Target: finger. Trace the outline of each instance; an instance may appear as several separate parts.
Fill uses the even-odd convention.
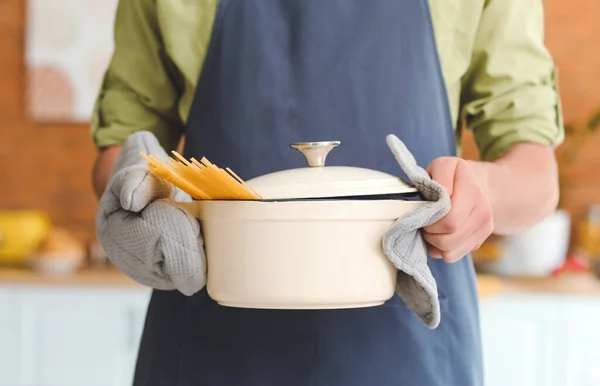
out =
[[[156,176],[148,170],[146,166],[137,165],[124,169],[116,175],[112,185],[113,194],[118,197],[122,208],[128,211],[139,213],[150,203],[158,199],[169,197],[172,190],[171,186],[165,181]]]
[[[487,202],[482,200],[472,208],[461,226],[457,229],[453,229],[453,227],[443,224],[444,227],[448,227],[451,233],[430,233],[426,231],[423,232],[424,239],[430,244],[436,247],[442,251],[451,251],[461,246],[465,240],[469,238],[478,228],[486,224],[491,218],[491,211]],[[440,221],[452,221],[452,219],[443,219]]]
[[[473,200],[468,197],[458,197],[452,201],[452,206],[450,212],[440,220],[430,225],[423,228],[424,232],[430,235],[446,235],[459,233],[463,230],[474,210],[477,204],[477,200]]]
[[[476,249],[480,245],[490,236],[493,231],[493,223],[489,222],[477,228],[469,238],[459,247],[451,251],[442,251],[442,258],[448,263],[453,263],[460,260],[469,253]]]
[[[427,249],[428,255],[432,257],[432,258],[441,259],[442,257],[442,251],[437,248],[436,247],[429,244],[427,244]]]

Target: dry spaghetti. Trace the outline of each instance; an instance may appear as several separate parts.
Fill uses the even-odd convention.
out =
[[[188,194],[195,199],[200,200],[221,200],[225,199],[246,200],[254,200],[261,199],[260,195],[254,191],[251,187],[229,168],[222,169],[215,165],[205,158],[198,161],[192,157],[189,161],[178,153],[173,151],[174,158],[168,158],[165,163],[151,155],[141,154],[148,162],[149,169],[156,175],[174,185]]]

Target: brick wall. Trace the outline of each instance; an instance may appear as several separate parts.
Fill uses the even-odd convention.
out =
[[[74,232],[81,240],[88,241],[93,237],[93,224],[96,201],[92,193],[90,173],[95,155],[94,150],[89,138],[87,125],[40,125],[29,122],[25,116],[24,90],[25,86],[24,71],[24,32],[25,0],[0,0],[0,187],[0,208],[33,208],[47,211],[55,224],[66,227]]]
[[[93,223],[96,201],[91,191],[90,173],[95,155],[94,149],[89,139],[87,125],[40,125],[29,122],[24,115],[24,20],[25,0],[0,0],[0,187],[0,208],[35,208],[47,211],[57,225],[65,226],[85,241],[93,238]],[[600,24],[595,20],[600,10],[600,3],[596,0],[546,0],[547,36],[548,45],[560,70],[560,84],[566,123],[582,125],[591,113],[600,107],[600,52],[596,47],[600,39]],[[596,136],[585,141],[572,165],[561,165],[565,182],[562,205],[578,217],[587,204],[600,202],[600,154],[600,139]],[[466,155],[471,158],[477,155],[470,138],[466,136]],[[569,150],[571,140],[559,149],[559,155]]]

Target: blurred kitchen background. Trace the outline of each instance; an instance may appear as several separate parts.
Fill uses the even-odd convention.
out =
[[[115,271],[95,241],[94,228],[96,201],[91,189],[91,171],[96,153],[89,136],[88,118],[112,48],[112,21],[117,0],[0,0],[0,386],[122,386],[130,384],[149,291]],[[547,43],[557,65],[567,138],[557,152],[560,161],[561,197],[559,211],[528,232],[508,238],[493,237],[474,254],[478,272],[487,385],[600,386],[600,277],[595,270],[595,262],[600,259],[600,91],[600,25],[596,19],[600,11],[599,0],[546,0]],[[464,157],[477,158],[471,135],[464,136]]]

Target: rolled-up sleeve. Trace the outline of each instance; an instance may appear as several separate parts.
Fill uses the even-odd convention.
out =
[[[103,80],[95,105],[91,125],[91,138],[98,149],[121,144],[133,133],[140,130],[146,130],[154,133],[162,145],[167,149],[175,149],[182,133],[183,124],[178,113],[179,94],[178,89],[178,75],[168,58],[161,43],[154,0],[121,0],[117,9],[114,32],[114,40],[115,46],[112,58]]]
[[[463,87],[461,95],[461,116],[465,120],[467,129],[472,131],[482,159],[489,161],[495,160],[510,151],[515,144],[523,142],[533,142],[556,147],[564,140],[564,133],[560,100],[557,88],[557,72],[551,56],[544,44],[544,27],[543,6],[541,0],[488,0],[485,6],[475,41],[471,65],[463,80]]]

